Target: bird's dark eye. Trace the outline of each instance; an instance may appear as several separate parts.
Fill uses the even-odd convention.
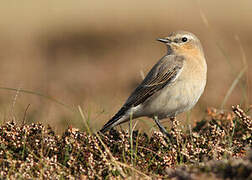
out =
[[[182,42],[186,42],[188,39],[185,37],[183,37],[182,40]]]

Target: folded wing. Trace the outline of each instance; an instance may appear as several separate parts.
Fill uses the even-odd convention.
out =
[[[134,90],[123,106],[115,115],[112,119],[107,122],[101,130],[101,132],[105,132],[116,125],[117,125],[125,121],[120,121],[120,120],[131,107],[135,107],[140,104],[143,103],[155,93],[159,91],[173,82],[174,82],[179,75],[183,67],[184,60],[184,56],[167,55],[162,58],[151,70],[147,75],[140,85]]]

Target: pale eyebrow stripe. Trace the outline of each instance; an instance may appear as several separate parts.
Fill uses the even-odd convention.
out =
[[[192,35],[188,34],[181,36],[183,37],[187,37],[189,39],[194,39],[194,37]]]

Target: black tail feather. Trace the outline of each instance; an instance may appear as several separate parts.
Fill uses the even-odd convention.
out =
[[[118,124],[116,122],[121,119],[122,116],[126,114],[124,113],[129,109],[124,106],[106,123],[100,131],[102,133],[104,133],[112,128]]]

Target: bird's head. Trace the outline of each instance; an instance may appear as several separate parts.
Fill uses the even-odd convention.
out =
[[[166,44],[168,48],[168,54],[174,53],[179,54],[185,54],[191,53],[191,55],[203,55],[203,50],[200,42],[198,38],[193,34],[189,32],[183,31],[178,31],[172,33],[166,37],[157,39],[159,41]]]

